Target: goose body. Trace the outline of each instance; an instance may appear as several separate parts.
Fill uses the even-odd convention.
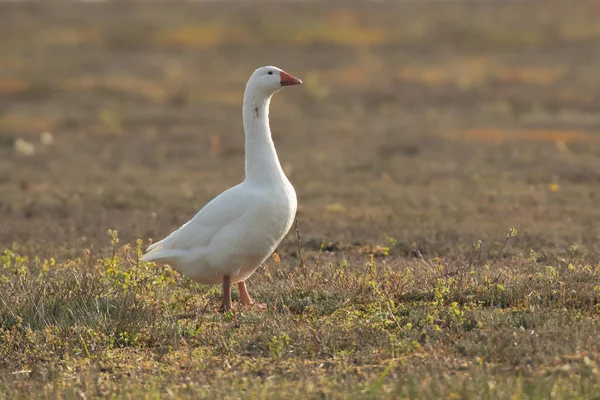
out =
[[[162,240],[149,246],[142,260],[168,264],[195,281],[204,284],[224,283],[223,309],[231,309],[230,284],[237,282],[242,304],[247,306],[252,304],[244,283],[273,252],[291,228],[296,213],[297,203],[295,190],[285,175],[280,165],[271,135],[268,117],[271,96],[283,87],[300,84],[300,80],[275,67],[261,67],[254,72],[247,83],[244,97],[243,114],[246,154],[246,176],[244,181],[220,194],[207,204],[189,221]]]
[[[207,204],[189,221],[164,239],[150,246],[143,258],[146,261],[160,261],[170,265],[197,282],[204,284],[214,284],[221,283],[224,276],[229,276],[232,283],[246,280],[273,252],[291,227],[296,210],[296,196],[292,185],[288,182],[280,186],[270,185],[270,190],[248,181],[244,182],[222,193]]]

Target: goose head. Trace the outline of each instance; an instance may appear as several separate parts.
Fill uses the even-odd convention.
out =
[[[272,66],[264,66],[255,70],[248,81],[247,88],[257,92],[259,92],[266,96],[271,96],[285,86],[290,86],[302,84],[301,80],[287,73],[279,68]]]

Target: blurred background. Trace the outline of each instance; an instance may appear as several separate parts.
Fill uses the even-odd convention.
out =
[[[598,250],[600,202],[600,2],[584,1],[319,2],[261,1],[235,2],[13,2],[0,4],[0,248],[29,246],[39,253],[63,257],[80,252],[81,246],[108,247],[107,228],[118,229],[123,241],[162,237],[187,220],[212,197],[243,179],[244,156],[241,105],[245,83],[256,67],[273,64],[304,80],[304,86],[276,94],[271,109],[271,126],[281,161],[299,196],[299,226],[307,247],[320,245],[321,237],[331,250],[351,246],[386,244],[392,254],[407,255],[414,244],[426,255],[440,255],[467,250],[476,239],[502,241],[509,226],[519,227],[518,243],[509,251],[525,253],[540,244],[559,255],[576,245],[590,254]],[[295,239],[292,234],[281,246],[283,252],[294,252]]]

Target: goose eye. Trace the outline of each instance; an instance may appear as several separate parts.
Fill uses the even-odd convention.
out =
[[[268,71],[268,74],[271,75],[274,73],[272,71]]]

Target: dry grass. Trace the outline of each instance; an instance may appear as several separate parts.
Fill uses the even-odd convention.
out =
[[[219,288],[198,287],[173,271],[138,261],[142,245],[118,247],[115,232],[111,234],[114,250],[100,259],[88,253],[61,263],[31,259],[8,251],[2,255],[1,353],[5,372],[0,381],[5,395],[85,396],[186,396],[267,398],[274,388],[280,397],[343,397],[352,394],[379,398],[416,397],[470,398],[477,395],[489,398],[545,398],[554,391],[562,398],[592,398],[600,394],[597,380],[599,333],[597,284],[600,265],[574,264],[566,260],[545,263],[533,250],[528,260],[503,259],[501,250],[488,258],[479,244],[465,259],[443,258],[427,261],[419,257],[413,258],[389,256],[390,248],[377,252],[346,249],[342,258],[322,244],[319,250],[305,250],[306,271],[293,256],[272,259],[252,282],[252,291],[270,306],[267,312],[245,311],[227,314],[218,314]],[[517,232],[507,233],[508,247]]]
[[[556,2],[416,3],[215,3],[2,4],[0,9],[0,398],[163,398],[319,398],[600,399],[599,344],[600,200],[600,114],[596,84],[600,78],[596,2]],[[306,81],[300,90],[282,91],[274,100],[271,115],[275,141],[285,170],[298,191],[300,246],[294,231],[249,282],[250,293],[270,307],[264,312],[217,313],[220,287],[200,287],[174,271],[138,261],[142,240],[157,239],[176,228],[216,194],[242,179],[243,159],[240,113],[243,86],[253,67],[276,64]]]

